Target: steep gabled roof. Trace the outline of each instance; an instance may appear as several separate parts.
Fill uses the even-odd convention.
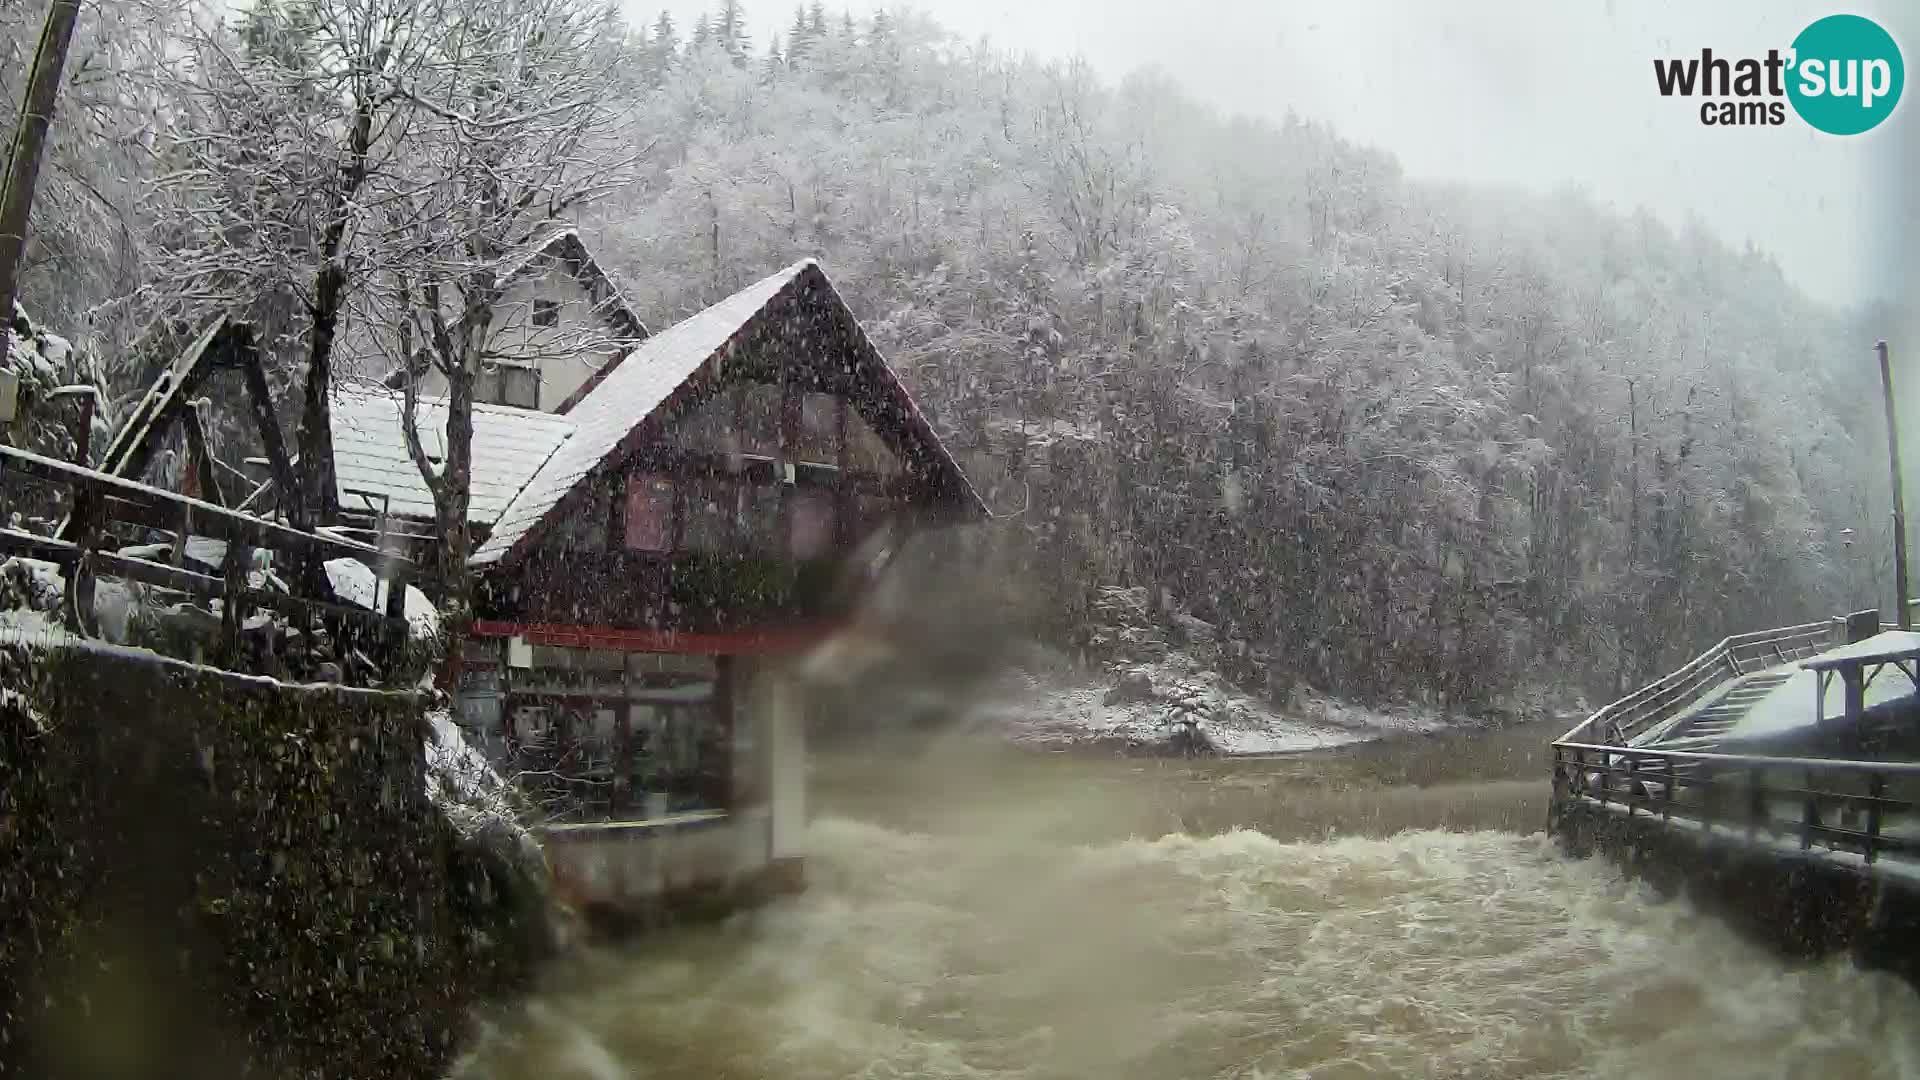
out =
[[[340,507],[424,518],[435,515],[432,496],[406,448],[402,423],[403,399],[401,393],[365,385],[336,387],[331,399],[331,424]],[[478,404],[473,407],[472,473],[468,520],[476,524],[491,524],[541,466],[573,433],[574,425],[566,418],[533,410]],[[442,453],[447,407],[445,398],[420,398],[417,413],[422,441],[430,456]]]
[[[588,250],[574,228],[564,228],[528,250],[516,260],[501,267],[497,285],[503,292],[550,263],[557,263],[581,286],[589,298],[590,310],[607,328],[614,340],[631,344],[645,340],[651,333],[614,282]],[[585,389],[597,384],[613,368],[619,365],[630,352],[630,348],[617,351],[600,370],[590,377]],[[398,389],[404,384],[405,368],[397,368],[380,380],[388,389]],[[581,395],[577,394],[556,411],[566,413]],[[424,371],[423,362],[415,362],[415,375]]]
[[[620,340],[639,341],[650,336],[650,332],[608,274],[600,267],[574,228],[566,228],[549,237],[543,244],[531,250],[520,260],[503,268],[499,283],[502,289],[510,287],[539,268],[545,259],[558,262],[588,294],[593,306],[592,310]]]
[[[955,493],[968,512],[984,516],[986,508],[890,366],[884,361],[817,263],[810,258],[775,273],[639,344],[585,396],[567,417],[576,425],[575,435],[550,457],[501,514],[490,537],[472,556],[478,566],[517,559],[528,549],[551,519],[565,512],[561,503],[588,477],[606,467],[614,467],[645,439],[642,425],[706,369],[718,374],[731,348],[770,319],[787,301],[827,305],[849,330],[858,371],[900,419],[900,428],[925,453],[946,489]]]

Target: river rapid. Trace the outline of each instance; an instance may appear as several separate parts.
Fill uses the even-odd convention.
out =
[[[1835,960],[1796,965],[1741,939],[1682,899],[1664,900],[1600,860],[1567,860],[1540,831],[1547,809],[1539,728],[1424,739],[1263,761],[1161,762],[1018,753],[959,738],[821,755],[807,893],[718,925],[688,926],[569,959],[527,1000],[490,1014],[453,1075],[464,1080],[659,1078],[1706,1077],[1895,1077],[1920,1075],[1920,998],[1902,982]]]

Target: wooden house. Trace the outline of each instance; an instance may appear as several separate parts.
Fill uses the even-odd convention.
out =
[[[595,293],[591,274],[548,275],[543,290],[574,280],[584,310],[608,312],[631,339],[609,358],[533,357],[537,409],[497,403],[476,407],[473,497],[477,617],[461,663],[459,720],[552,816],[544,832],[557,877],[580,898],[622,908],[796,871],[804,816],[802,717],[783,673],[794,656],[833,633],[844,602],[845,559],[874,530],[934,527],[984,517],[984,504],[822,270],[811,260],[792,265],[662,332],[649,335],[609,288]],[[421,535],[406,523],[431,519],[431,502],[401,443],[397,391],[342,389],[333,403],[340,504],[380,512],[382,529]],[[423,430],[443,403],[426,401]]]

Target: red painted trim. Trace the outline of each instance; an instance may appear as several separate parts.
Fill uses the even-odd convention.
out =
[[[724,633],[700,633],[490,620],[474,620],[470,632],[475,637],[522,637],[531,644],[605,649],[614,651],[714,655],[767,655],[800,651],[817,644],[842,627],[831,623],[817,623],[794,627],[762,628]]]

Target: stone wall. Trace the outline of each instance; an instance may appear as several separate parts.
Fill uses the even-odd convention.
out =
[[[447,887],[460,873],[451,830],[427,800],[422,777],[423,740],[430,737],[415,696],[319,686],[288,686],[109,647],[0,645],[0,1075],[426,1077],[443,1072],[475,984],[473,939]]]

